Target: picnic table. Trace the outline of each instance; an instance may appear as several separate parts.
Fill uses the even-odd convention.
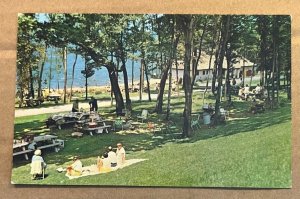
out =
[[[13,156],[24,154],[25,159],[28,160],[29,158],[28,159],[28,154],[26,153],[29,153],[33,151],[34,150],[26,149],[26,145],[27,147],[29,143],[27,142],[23,142],[21,143],[14,143],[13,146],[13,150],[16,152],[13,152]]]
[[[36,148],[41,150],[47,148],[54,148],[55,152],[57,152],[59,151],[59,147],[64,147],[64,140],[57,139],[57,136],[51,135],[44,135],[40,136],[36,136],[33,141],[37,143],[38,147]]]
[[[50,117],[45,121],[47,126],[50,127],[56,127],[61,130],[61,126],[64,125],[73,124],[77,124],[80,126],[84,125],[84,124],[90,120],[89,115],[90,115],[89,113],[81,112],[71,112],[67,114],[62,114],[54,115]]]
[[[61,98],[62,97],[58,94],[51,94],[47,96],[47,100],[50,101],[55,101],[56,105],[58,102]]]
[[[25,102],[25,106],[30,107],[39,106],[43,101],[39,99],[26,99],[24,100]]]
[[[106,132],[107,134],[108,132],[108,130],[107,129],[112,127],[112,125],[108,125],[106,124],[114,121],[111,120],[102,120],[98,122],[103,124],[102,125],[102,126]]]
[[[96,127],[87,127],[83,128],[84,131],[88,131],[91,136],[93,136],[93,132],[94,132],[98,134],[99,134],[103,133],[104,127],[103,126],[100,126]]]
[[[85,126],[81,129],[88,132],[89,132],[90,135],[93,136],[93,132],[97,133],[98,134],[104,133],[102,132],[105,131],[106,133],[110,133],[108,132],[108,128],[111,128],[111,125],[107,125],[106,122],[110,122],[110,120],[98,120],[100,121],[95,121],[96,126],[92,125],[94,126],[89,126],[89,122],[85,122],[84,124]]]

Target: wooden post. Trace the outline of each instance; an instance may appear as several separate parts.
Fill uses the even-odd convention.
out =
[[[144,86],[144,66],[143,62],[144,63],[142,59],[141,61],[140,76],[140,89],[139,93],[140,91],[139,96],[139,100],[142,101],[143,90]]]
[[[64,63],[64,73],[65,77],[64,82],[64,105],[66,102],[66,96],[67,92],[66,94],[67,84],[67,49],[68,48],[64,47],[63,57]]]

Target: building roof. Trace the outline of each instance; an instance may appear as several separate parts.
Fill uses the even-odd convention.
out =
[[[210,56],[206,54],[202,54],[200,58],[200,62],[198,64],[197,69],[200,70],[208,70],[209,68],[209,64]],[[233,67],[237,69],[239,69],[243,67],[243,66],[247,67],[251,66],[252,67],[253,65],[254,64],[245,58],[237,58],[236,63],[233,64]],[[183,70],[184,68],[184,62],[183,60],[179,60],[178,63],[178,68],[179,70]],[[224,57],[223,64],[223,69],[227,69],[227,64],[226,57]],[[215,56],[213,56],[211,62],[211,69],[213,69],[215,60]],[[176,69],[176,66],[174,62],[172,65],[173,70],[174,69]]]

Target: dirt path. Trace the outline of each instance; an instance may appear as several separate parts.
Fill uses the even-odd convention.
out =
[[[61,105],[50,107],[40,108],[22,109],[16,109],[15,112],[15,117],[20,117],[25,116],[36,115],[40,114],[51,113],[66,112],[71,111],[72,107],[72,104],[67,104],[65,105]],[[107,101],[99,101],[98,103],[99,107],[110,107],[111,105],[111,101],[109,100],[105,100]],[[89,104],[87,103],[80,103],[79,106],[85,109],[89,109]],[[139,100],[139,97],[131,97],[132,102],[133,101],[135,101]],[[151,94],[151,98],[154,99],[158,98],[157,97],[157,94]],[[147,94],[144,94],[143,96],[143,100],[147,100],[148,98]]]

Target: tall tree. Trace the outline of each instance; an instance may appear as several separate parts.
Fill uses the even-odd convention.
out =
[[[77,49],[75,49],[75,56],[74,62],[72,68],[72,78],[71,82],[70,95],[70,99],[69,99],[71,102],[73,95],[73,87],[75,72],[75,68],[77,61],[78,56],[78,52],[76,52]]]
[[[111,51],[115,52],[117,44],[115,38],[117,37],[112,37],[111,33],[120,33],[120,26],[114,26],[120,19],[111,15],[82,14],[49,14],[49,20],[40,24],[43,28],[48,30],[48,36],[43,38],[48,41],[51,45],[58,46],[65,44],[73,45],[78,47],[80,51],[81,51],[93,60],[96,68],[104,67],[107,69],[114,94],[116,102],[116,111],[121,113],[124,108],[124,104],[122,95],[116,75],[118,71],[116,64],[111,62],[108,58]]]
[[[18,26],[17,59],[17,93],[20,101],[19,106],[22,107],[23,105],[25,95],[27,91],[30,92],[30,96],[34,97],[34,83],[35,79],[34,74],[38,69],[38,64],[40,61],[39,51],[37,50],[42,46],[36,39],[37,20],[35,18],[34,14],[20,14],[18,17]],[[29,82],[29,87],[28,85]]]
[[[67,47],[64,47],[63,52],[63,57],[64,73],[64,103],[66,103],[67,95]]]
[[[221,17],[222,25],[222,30],[220,44],[220,49],[218,58],[217,63],[217,75],[218,85],[216,97],[215,108],[215,124],[218,124],[220,112],[220,101],[221,91],[223,76],[223,62],[225,54],[226,44],[227,46],[229,32],[230,28],[230,19],[231,17],[227,15]]]
[[[192,97],[191,78],[190,73],[192,48],[194,25],[194,16],[190,15],[182,15],[180,18],[180,22],[182,26],[183,30],[185,50],[184,57],[184,74],[183,78],[184,84],[185,100],[185,104],[183,114],[184,119],[183,120],[183,136],[186,137],[190,137],[191,135],[191,119]]]
[[[87,56],[85,56],[85,66],[84,70],[81,71],[81,72],[83,75],[85,79],[85,100],[89,99],[88,98],[88,78],[92,77],[95,73],[94,66],[95,68],[95,63]]]

